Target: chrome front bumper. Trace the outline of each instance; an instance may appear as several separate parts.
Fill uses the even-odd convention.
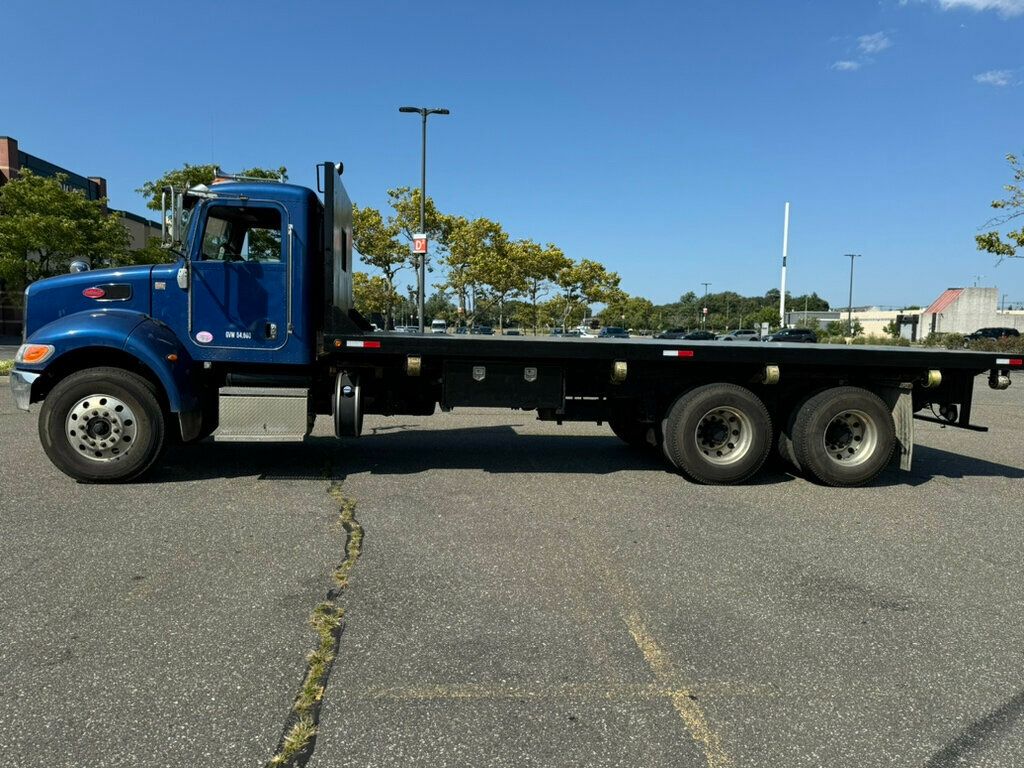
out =
[[[14,369],[10,374],[10,387],[16,405],[20,410],[28,411],[30,406],[32,385],[41,374]]]

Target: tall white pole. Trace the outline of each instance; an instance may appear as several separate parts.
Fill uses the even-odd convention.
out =
[[[780,319],[780,327],[784,327],[786,320],[785,312],[786,292],[786,283],[788,244],[789,217],[790,203],[786,201],[784,212],[784,225],[781,278],[780,297],[780,307],[779,311]]]

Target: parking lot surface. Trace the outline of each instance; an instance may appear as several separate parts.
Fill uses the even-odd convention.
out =
[[[323,703],[312,766],[1024,766],[1024,564],[1021,559],[1024,464],[1019,438],[1024,386],[993,394],[979,381],[975,420],[992,428],[983,434],[919,423],[914,474],[888,473],[869,489],[826,489],[771,467],[748,486],[724,488],[696,486],[666,471],[658,457],[626,447],[601,426],[540,424],[529,413],[463,410],[433,418],[368,419],[364,437],[343,443],[317,437],[298,447],[210,444],[172,451],[148,483],[120,487],[78,486],[50,467],[37,444],[34,418],[13,410],[8,393],[0,393],[0,530],[0,751],[17,765],[263,765],[273,752],[313,640],[304,620],[325,592],[343,543],[327,482],[341,480],[365,532],[362,553],[343,595],[347,621]]]

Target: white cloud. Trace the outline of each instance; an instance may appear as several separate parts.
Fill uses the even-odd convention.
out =
[[[893,43],[886,33],[880,31],[876,33],[861,35],[858,39],[858,46],[861,52],[868,54],[878,53],[892,47]]]
[[[944,10],[966,9],[978,12],[985,11],[994,11],[1005,17],[1017,16],[1024,13],[1024,0],[931,0]],[[901,0],[901,5],[907,5],[913,2],[919,2],[923,0]]]
[[[832,69],[840,71],[854,71],[858,69],[862,66],[861,62],[853,60],[838,60],[831,67]]]
[[[999,87],[1003,87],[1013,84],[1014,78],[1014,72],[1011,70],[992,70],[975,75],[974,79],[977,83]]]

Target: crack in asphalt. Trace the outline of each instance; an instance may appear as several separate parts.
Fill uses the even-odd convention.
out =
[[[364,530],[355,516],[356,502],[345,495],[341,483],[332,480],[326,492],[338,503],[340,512],[338,522],[345,531],[344,557],[332,572],[333,584],[322,601],[314,609],[308,621],[317,636],[317,647],[308,654],[306,670],[299,690],[286,718],[275,752],[268,762],[268,768],[302,768],[307,765],[315,750],[323,696],[337,655],[344,626],[345,609],[338,603],[342,592],[347,588],[350,574],[361,554]]]

